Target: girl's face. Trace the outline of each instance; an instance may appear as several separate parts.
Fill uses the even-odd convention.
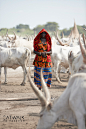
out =
[[[46,36],[46,32],[42,32],[41,35],[43,38]]]

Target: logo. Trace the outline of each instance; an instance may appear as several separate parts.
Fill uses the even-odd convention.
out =
[[[24,121],[24,116],[11,116],[13,115],[5,116],[4,114],[3,119],[3,121],[6,122],[24,122],[25,120]]]

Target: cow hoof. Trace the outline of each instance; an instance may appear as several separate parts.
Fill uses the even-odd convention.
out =
[[[7,84],[7,82],[4,82],[4,84]]]
[[[57,82],[62,84],[62,82],[56,78],[56,81],[59,81]]]
[[[60,84],[63,84],[61,83],[63,82],[59,81]]]
[[[61,84],[63,83],[59,80],[58,79],[58,83],[62,83]]]
[[[21,86],[25,86],[25,83],[21,83]]]

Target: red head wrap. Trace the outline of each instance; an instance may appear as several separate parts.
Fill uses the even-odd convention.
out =
[[[51,43],[51,38],[50,35],[48,33],[45,29],[43,29],[38,33],[38,35],[35,37],[35,39],[34,39],[34,49],[35,49],[35,45],[37,45],[38,44],[41,37],[41,34],[42,32],[46,32],[46,37],[45,38],[46,38],[47,44],[49,46],[47,47],[47,51],[49,51],[51,49],[51,45],[53,44]],[[37,46],[36,47],[37,47]]]

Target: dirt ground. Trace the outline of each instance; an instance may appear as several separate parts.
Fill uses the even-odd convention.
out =
[[[23,86],[20,85],[23,79],[23,72],[21,67],[20,67],[15,70],[9,69],[7,71],[7,84],[4,84],[4,71],[2,67],[1,84],[1,89],[0,98],[22,98],[26,97],[30,99],[27,101],[7,101],[0,102],[0,129],[36,129],[37,124],[39,119],[40,118],[36,116],[38,115],[41,110],[40,102],[37,98],[32,89],[30,86],[30,82],[29,84],[28,79],[26,80],[26,84],[27,85]],[[65,89],[67,85],[68,81],[67,76],[69,75],[67,74],[61,73],[61,79],[63,83],[61,84],[58,83],[55,78],[52,78],[52,84],[50,89],[49,90],[51,94],[52,98],[59,97]],[[61,121],[56,122],[52,128],[53,129],[77,129],[77,127],[71,124],[66,122],[65,120],[61,120]],[[33,70],[32,72],[32,79],[33,77]],[[33,100],[34,99],[36,100]]]

